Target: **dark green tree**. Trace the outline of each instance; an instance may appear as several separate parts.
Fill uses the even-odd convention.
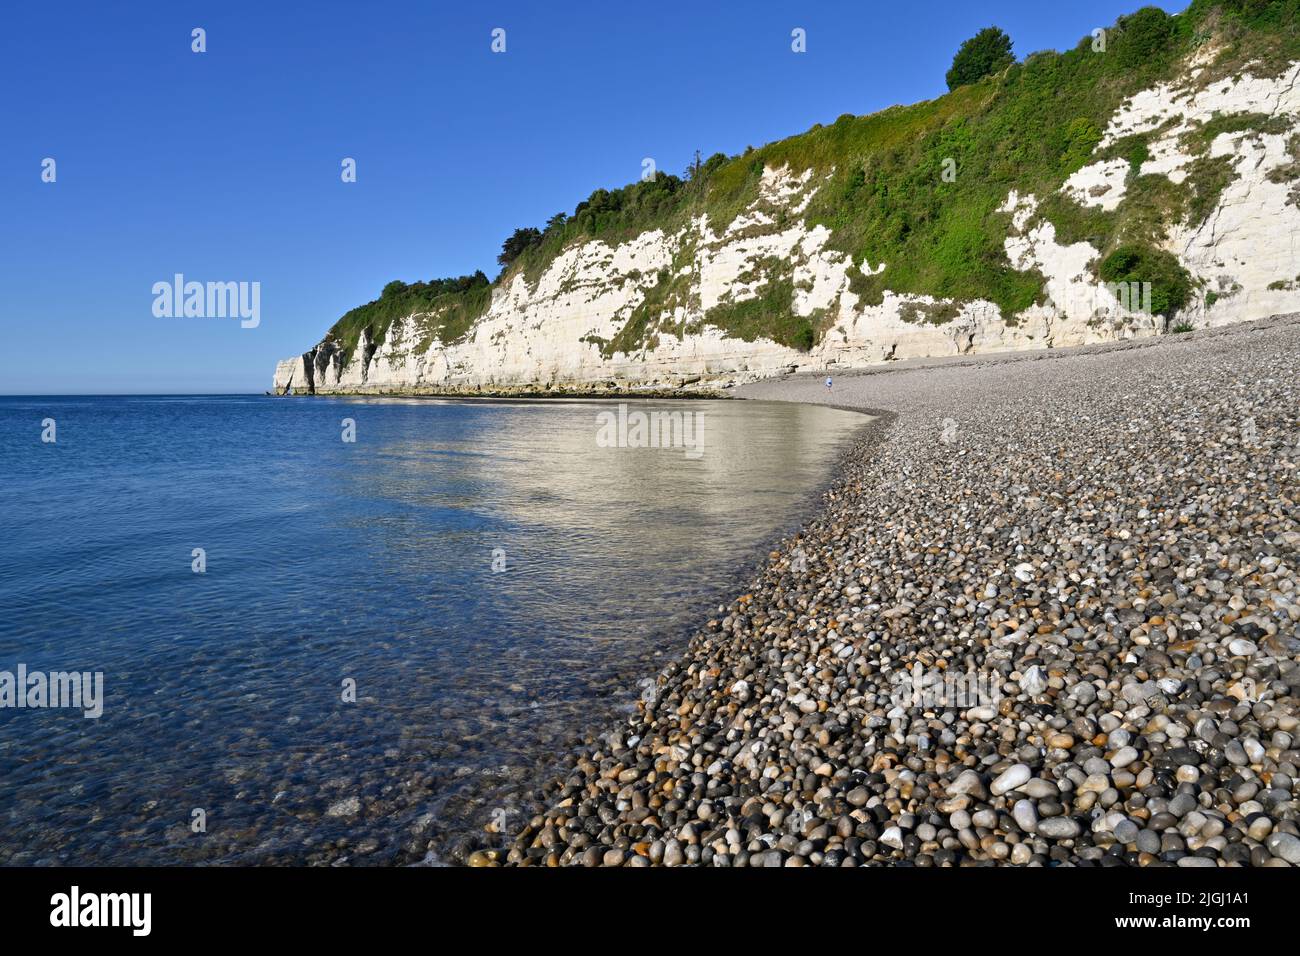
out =
[[[524,252],[530,247],[540,242],[542,238],[541,232],[533,227],[518,228],[502,243],[502,250],[497,259],[498,263],[504,267],[508,267]]]
[[[1011,39],[1002,29],[990,26],[981,30],[973,37],[963,42],[954,57],[952,66],[945,76],[949,90],[976,82],[985,77],[999,72],[1014,62]]]
[[[1174,48],[1175,38],[1175,21],[1163,9],[1147,6],[1119,20],[1120,31],[1117,47],[1120,62],[1127,67],[1135,67],[1147,62],[1166,58]]]
[[[717,152],[710,156],[703,166],[701,171],[702,175],[706,177],[711,175],[728,161],[728,157],[723,153]]]

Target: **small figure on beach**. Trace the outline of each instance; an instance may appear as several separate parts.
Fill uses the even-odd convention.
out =
[[[826,387],[828,391],[832,389],[833,382],[831,377],[829,375],[826,379]]]

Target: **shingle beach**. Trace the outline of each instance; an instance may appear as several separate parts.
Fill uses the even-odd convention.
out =
[[[472,853],[469,864],[795,866],[908,865],[1300,866],[1296,787],[1300,755],[1300,482],[1300,317],[1290,316],[1219,330],[1071,350],[931,361],[852,372],[788,377],[738,388],[743,398],[830,403],[878,415],[847,458],[821,509],[797,537],[781,542],[758,578],[703,625],[682,657],[664,669],[629,720],[599,730],[535,796],[540,811],[504,847]]]

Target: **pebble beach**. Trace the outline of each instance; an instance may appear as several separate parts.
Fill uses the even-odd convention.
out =
[[[739,388],[740,398],[829,403],[875,415],[804,530],[777,545],[752,583],[703,623],[683,655],[648,680],[636,712],[616,725],[598,728],[531,797],[533,813],[503,844],[491,833],[465,861],[476,866],[1270,866],[1300,866],[1297,785],[1300,763],[1300,483],[1300,316],[1285,316],[1237,327],[1076,349],[903,363],[853,372],[785,377]]]

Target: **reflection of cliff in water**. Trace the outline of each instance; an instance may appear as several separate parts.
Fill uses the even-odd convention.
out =
[[[518,798],[580,733],[616,715],[780,534],[790,528],[865,417],[817,406],[722,401],[627,404],[706,416],[702,455],[689,459],[682,449],[599,447],[597,415],[619,403],[136,397],[41,400],[80,440],[56,460],[17,439],[0,536],[11,543],[0,598],[18,610],[0,625],[0,656],[52,668],[72,660],[105,674],[106,705],[101,720],[63,720],[53,712],[0,716],[0,753],[23,753],[32,732],[42,735],[39,756],[10,765],[0,803],[9,841],[0,846],[0,863],[351,863],[416,862],[485,825],[494,807],[521,812]],[[27,428],[34,410],[18,400],[0,401],[0,438]],[[206,808],[211,825],[201,840],[164,807]],[[207,549],[207,573],[190,573],[190,547]],[[355,427],[355,443],[339,440],[344,418]],[[355,702],[340,699],[343,681],[355,681]],[[149,761],[139,761],[139,741],[149,740]]]

